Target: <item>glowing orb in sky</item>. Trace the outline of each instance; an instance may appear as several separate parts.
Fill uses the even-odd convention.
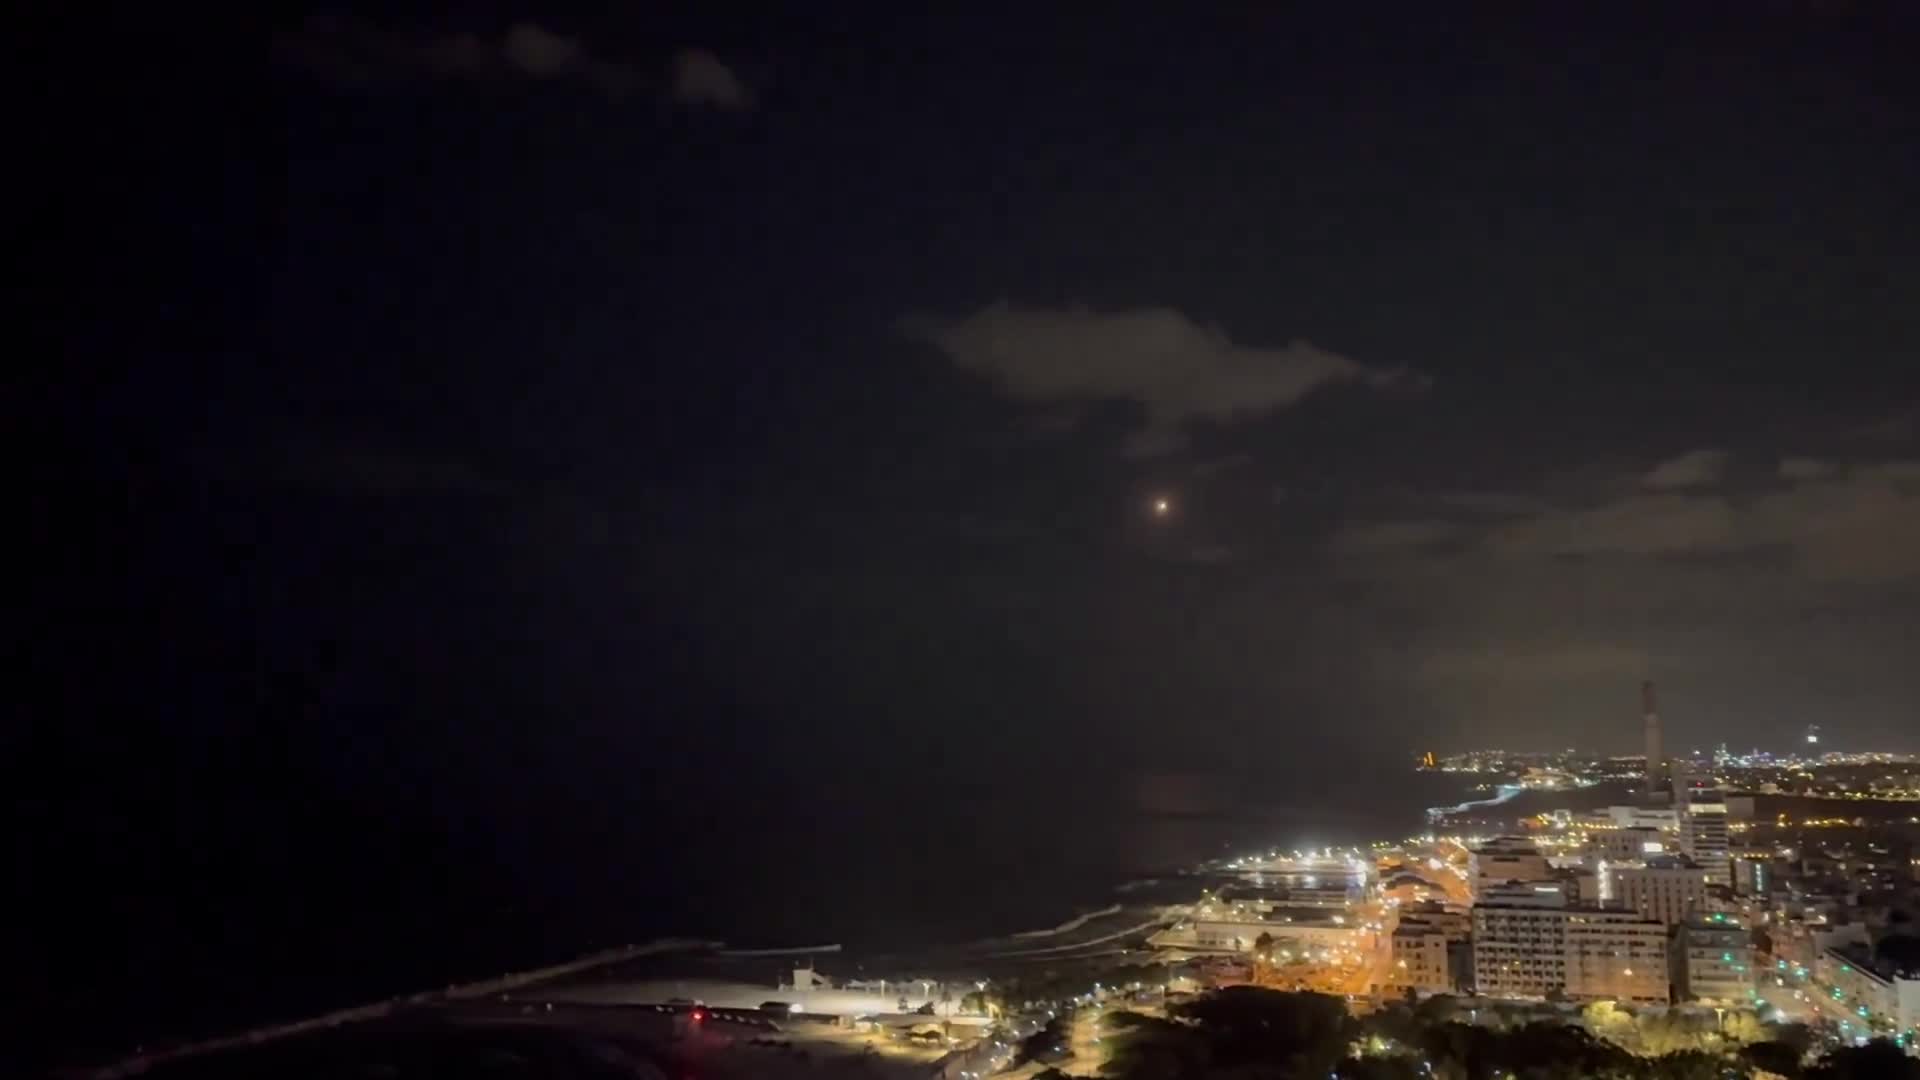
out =
[[[1172,500],[1164,495],[1153,499],[1151,506],[1153,516],[1163,518],[1169,516],[1172,510]]]

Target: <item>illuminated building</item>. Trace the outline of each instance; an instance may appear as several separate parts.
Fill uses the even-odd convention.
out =
[[[1745,896],[1766,896],[1771,887],[1772,858],[1765,854],[1746,854],[1732,860],[1732,873],[1734,890],[1737,894]]]
[[[1692,860],[1706,870],[1708,883],[1716,885],[1732,885],[1728,835],[1727,807],[1719,792],[1694,791],[1682,807],[1680,823],[1680,849]]]
[[[1394,930],[1391,940],[1392,965],[1389,971],[1390,982],[1397,987],[1410,989],[1422,994],[1451,992],[1453,986],[1449,954],[1449,943],[1445,934],[1430,926],[1418,925],[1402,925]]]
[[[1674,929],[1670,967],[1677,992],[1682,999],[1713,1004],[1744,1004],[1754,983],[1749,931],[1738,922],[1721,915],[1686,920]]]
[[[1870,952],[1862,946],[1821,949],[1815,961],[1815,976],[1833,988],[1834,999],[1866,1019],[1891,1022],[1897,1030],[1920,1029],[1920,977],[1903,977],[1896,973],[1879,969],[1869,961]]]
[[[1642,860],[1650,856],[1667,853],[1666,836],[1658,829],[1646,827],[1630,827],[1595,833],[1588,842],[1588,850],[1603,859],[1614,862]]]
[[[1544,882],[1552,879],[1552,868],[1533,842],[1523,837],[1502,836],[1470,851],[1467,880],[1473,896],[1478,901],[1490,887],[1515,882]]]
[[[1409,967],[1425,982],[1411,983],[1418,992],[1431,982],[1443,962],[1446,981],[1443,988],[1450,992],[1462,990],[1471,969],[1472,920],[1470,912],[1430,902],[1401,907],[1396,931],[1404,931],[1408,936],[1407,947],[1420,951],[1421,968],[1415,968],[1414,957],[1408,957]],[[1438,936],[1445,959],[1433,955],[1434,944],[1429,936]],[[1389,975],[1398,975],[1401,970],[1396,963]],[[1402,947],[1397,939],[1393,944],[1396,950]]]
[[[1575,1001],[1611,1000],[1639,1004],[1667,1004],[1670,998],[1667,930],[1663,925],[1634,918],[1627,912],[1573,911],[1568,913],[1565,995]]]
[[[1336,952],[1357,950],[1362,944],[1363,931],[1357,921],[1350,921],[1343,915],[1322,909],[1277,909],[1260,912],[1236,905],[1197,911],[1192,923],[1192,948],[1204,950],[1251,952],[1262,934],[1271,937],[1276,951],[1287,950],[1305,953],[1331,950]]]
[[[1631,912],[1578,908],[1484,904],[1473,907],[1473,972],[1476,992],[1487,996],[1542,999],[1557,993],[1574,1000],[1614,1000],[1633,1003],[1666,1003],[1669,999],[1666,928]]]
[[[1688,860],[1671,856],[1654,856],[1642,864],[1616,864],[1609,867],[1612,878],[1610,893],[1616,906],[1637,913],[1640,917],[1666,925],[1673,925],[1684,921],[1689,915],[1705,909],[1707,897],[1706,871]]]
[[[1617,828],[1651,828],[1670,831],[1678,828],[1678,811],[1670,807],[1649,807],[1616,805],[1608,807],[1608,814]]]

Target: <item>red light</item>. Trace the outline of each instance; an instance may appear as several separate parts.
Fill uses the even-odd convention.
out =
[[[691,1019],[695,1022],[699,1022],[705,1018],[706,1014],[704,1010],[695,1008],[691,1013]]]

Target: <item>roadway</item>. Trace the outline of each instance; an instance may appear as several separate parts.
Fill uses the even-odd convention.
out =
[[[1815,979],[1807,969],[1790,965],[1785,968],[1763,969],[1757,981],[1756,995],[1759,1000],[1780,1010],[1787,1019],[1814,1025],[1825,1023],[1837,1028],[1846,1042],[1860,1035],[1892,1035],[1895,1031],[1885,1018],[1861,1017],[1855,1007],[1834,998],[1834,988]]]

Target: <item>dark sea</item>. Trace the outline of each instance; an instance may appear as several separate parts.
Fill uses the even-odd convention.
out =
[[[688,777],[684,787],[656,776],[626,804],[563,806],[515,828],[512,820],[478,814],[429,838],[416,824],[341,809],[278,836],[254,832],[245,821],[208,822],[208,865],[163,868],[185,885],[156,901],[158,868],[129,859],[130,901],[51,978],[49,1026],[63,1060],[109,1057],[134,1046],[200,1036],[567,959],[591,950],[674,935],[719,940],[741,948],[839,943],[850,949],[901,951],[1047,927],[1125,898],[1125,887],[1237,851],[1368,842],[1418,832],[1425,807],[1456,801],[1464,789],[1456,779],[1411,770],[1352,782],[1330,769],[1274,768],[1269,776],[1151,769],[1104,771],[1088,768],[1011,775],[983,768],[975,781],[920,782],[909,772],[874,779],[831,772]]]

